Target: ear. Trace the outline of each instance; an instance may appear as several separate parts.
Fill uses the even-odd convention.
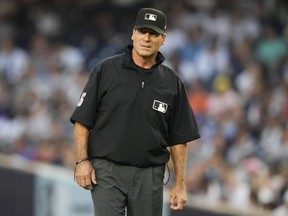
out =
[[[162,37],[163,38],[162,45],[165,43],[166,39],[166,34],[164,33]]]
[[[133,29],[131,37],[132,40],[134,40],[134,35],[136,30],[134,29]]]

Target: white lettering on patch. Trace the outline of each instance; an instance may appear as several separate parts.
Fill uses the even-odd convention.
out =
[[[87,94],[86,92],[83,92],[78,102],[77,107],[80,107],[81,106],[83,102],[85,97]]]

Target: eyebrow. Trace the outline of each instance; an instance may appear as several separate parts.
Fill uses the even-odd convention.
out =
[[[161,34],[151,29],[147,28],[142,28],[138,29],[135,29],[142,33],[147,33],[158,36],[161,35]]]

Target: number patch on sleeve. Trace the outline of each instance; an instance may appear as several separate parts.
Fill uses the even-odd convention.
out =
[[[78,102],[77,107],[80,107],[82,104],[87,93],[85,92],[83,92]]]

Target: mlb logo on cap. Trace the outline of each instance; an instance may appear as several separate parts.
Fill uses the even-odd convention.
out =
[[[145,18],[143,19],[147,20],[156,21],[157,19],[157,15],[149,13],[146,13],[145,16]]]

